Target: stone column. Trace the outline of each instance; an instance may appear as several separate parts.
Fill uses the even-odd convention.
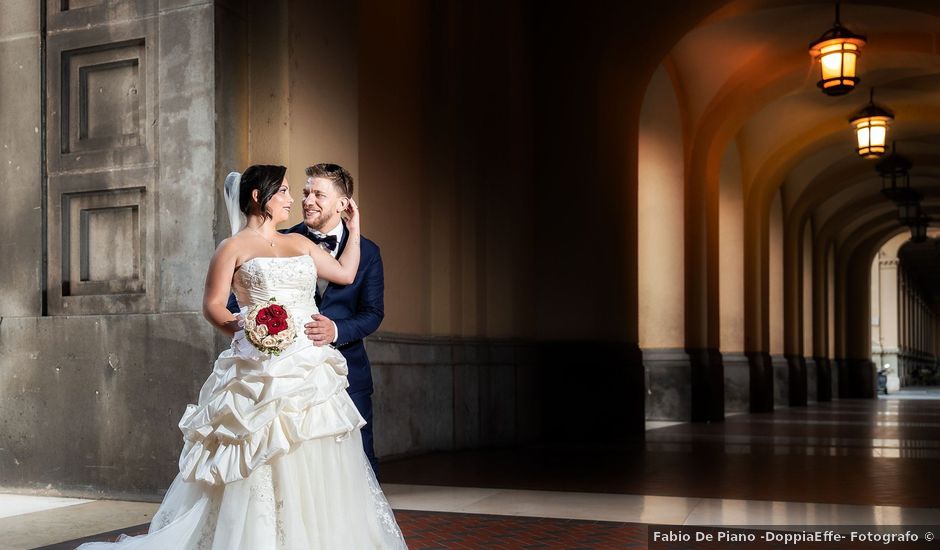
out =
[[[920,354],[923,354],[925,350],[924,341],[925,315],[925,311],[924,304],[921,293],[918,290],[917,301],[917,347]]]
[[[903,271],[899,267],[898,274],[899,290],[898,294],[899,322],[899,343],[898,374],[902,381],[902,384],[906,383],[906,376],[907,362],[906,358],[907,350],[907,282]]]
[[[899,303],[899,291],[898,260],[894,258],[880,260],[879,265],[880,280],[879,285],[880,310],[879,319],[880,324],[881,354],[879,369],[886,364],[890,365],[889,384],[892,378],[897,380],[900,374],[899,355],[899,319],[898,315]]]
[[[674,86],[665,67],[661,66],[650,82],[640,117],[638,211],[638,272],[639,344],[642,349],[646,383],[645,415],[648,420],[692,420],[693,366],[686,348],[686,314],[684,188],[681,115]]]
[[[5,2],[0,10],[0,71],[3,75],[0,85],[0,179],[3,183],[4,193],[3,214],[0,218],[0,233],[3,237],[0,247],[0,281],[0,317],[37,316],[42,313],[42,229],[43,215],[41,208],[43,197],[41,98],[41,25],[40,2]],[[0,438],[0,449],[5,446]]]
[[[872,360],[877,368],[881,368],[883,361],[882,357],[883,351],[883,332],[882,313],[883,305],[881,276],[882,278],[881,266],[884,261],[882,252],[879,252],[872,263],[870,273],[870,315],[871,319],[870,328],[871,352]]]
[[[923,355],[927,350],[924,340],[924,334],[927,327],[927,308],[925,307],[923,294],[919,292],[917,294],[917,348]]]

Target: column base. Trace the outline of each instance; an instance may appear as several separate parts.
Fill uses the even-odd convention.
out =
[[[806,368],[806,393],[807,403],[814,403],[818,401],[818,368],[814,358],[803,358]]]
[[[789,392],[787,405],[791,406],[805,406],[807,403],[807,375],[806,362],[804,357],[800,355],[785,355],[788,366],[788,388]]]
[[[641,349],[646,378],[645,415],[646,420],[691,421],[692,386],[691,377],[692,366],[690,359],[684,348],[668,348],[664,349]]]
[[[753,413],[772,412],[774,408],[774,380],[771,356],[765,352],[746,352],[749,365],[749,410]]]
[[[724,381],[722,359],[721,353],[716,348],[686,348],[691,363],[692,397],[691,415],[694,422],[719,422],[724,420]]]
[[[724,383],[724,401],[726,413],[747,412],[749,408],[750,398],[750,368],[748,358],[744,353],[726,353],[722,355]]]

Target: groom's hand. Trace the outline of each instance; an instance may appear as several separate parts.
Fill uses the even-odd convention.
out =
[[[320,314],[312,315],[312,321],[304,324],[304,332],[313,343],[318,346],[328,345],[334,341],[336,336],[334,323],[328,318]]]

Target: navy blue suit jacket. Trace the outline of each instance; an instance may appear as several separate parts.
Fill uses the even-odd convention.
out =
[[[321,297],[317,292],[317,304],[321,313],[336,323],[338,338],[334,345],[346,358],[349,369],[349,393],[371,392],[373,388],[371,366],[364,347],[363,338],[376,331],[384,317],[384,272],[379,247],[372,241],[362,236],[360,246],[360,261],[355,279],[351,285],[342,285],[330,282]],[[309,236],[308,227],[302,222],[281,233],[298,233]],[[343,222],[343,237],[337,256],[343,253],[347,241],[348,231]],[[233,294],[228,303],[228,310],[235,312],[239,309]]]

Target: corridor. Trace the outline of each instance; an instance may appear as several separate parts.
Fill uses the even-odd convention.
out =
[[[308,167],[342,166],[342,195],[360,206],[362,253],[340,258],[357,224],[335,208],[332,256],[356,275],[330,284],[330,268],[294,273],[272,265],[267,300],[282,283],[305,297],[284,310],[295,324],[317,312],[344,360],[331,363],[330,400],[313,391],[291,403],[306,427],[317,425],[316,406],[352,392],[394,514],[412,548],[647,548],[649,526],[940,525],[940,11],[938,0],[659,0],[655,2],[408,1],[208,0],[14,0],[0,8],[0,90],[0,185],[8,196],[0,231],[0,549],[73,548],[77,542],[144,532],[180,467],[180,447],[212,434],[206,459],[279,430],[281,394],[258,390],[251,379],[276,380],[278,353],[259,360],[264,368],[227,361],[237,320],[213,305],[207,287],[219,249],[254,211],[253,248],[226,265],[237,291],[246,261],[303,259],[284,239],[324,241],[312,219],[332,208],[309,205]],[[260,413],[249,424],[231,416],[227,400],[201,429],[180,431],[180,418],[203,405],[206,378],[251,388],[235,399]],[[224,181],[257,165],[282,165],[284,208],[269,210],[261,191],[226,195]],[[288,505],[303,547],[346,524]],[[259,518],[248,518],[185,534],[214,541]],[[278,458],[251,447],[240,477]],[[318,352],[305,347],[304,384],[324,369]],[[350,492],[307,489],[330,510]],[[332,428],[277,450],[328,443]],[[356,508],[373,520],[390,515],[368,504]],[[276,531],[268,521],[260,537],[273,548]],[[263,480],[265,490],[280,491],[293,482]],[[334,314],[325,299],[335,295],[347,304]],[[241,306],[260,306],[263,297],[243,295]],[[337,477],[304,462],[320,481]],[[346,405],[348,434],[358,422]],[[381,501],[370,485],[363,498]]]

